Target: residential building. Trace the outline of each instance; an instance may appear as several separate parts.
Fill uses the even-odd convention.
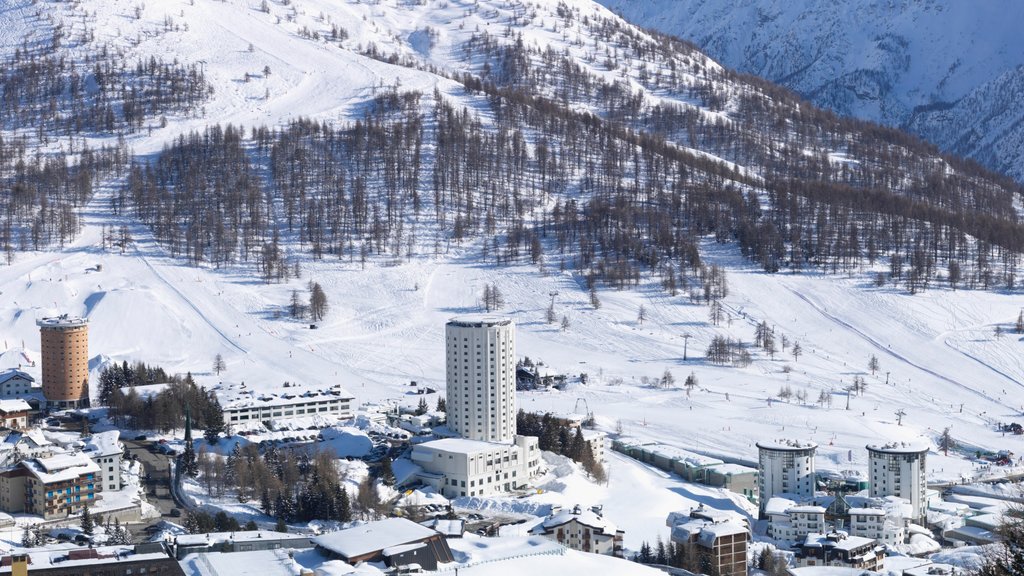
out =
[[[48,407],[60,409],[87,406],[89,402],[88,377],[88,319],[75,317],[65,314],[60,316],[40,319],[36,322],[40,329],[41,349],[42,388]]]
[[[185,576],[181,565],[161,547],[151,551],[146,551],[151,545],[139,545],[134,547],[114,546],[106,546],[94,548],[77,548],[58,550],[37,548],[20,553],[7,555],[0,558],[0,574],[9,574],[13,576],[114,576]]]
[[[266,422],[316,416],[321,416],[339,420],[346,420],[354,417],[353,396],[339,385],[324,389],[317,389],[293,385],[278,392],[258,392],[247,388],[245,384],[219,384],[212,388],[222,407],[226,425],[237,425],[254,422]]]
[[[768,517],[768,535],[774,539],[796,541],[805,539],[808,534],[815,533],[823,533],[827,531],[825,515],[826,507],[811,505],[798,505],[793,501],[779,497],[772,497],[767,503],[764,516]]]
[[[516,433],[515,371],[516,367],[515,326],[511,319],[499,316],[473,315],[453,318],[446,324],[446,400],[448,427],[463,438],[489,442],[511,442]]]
[[[750,534],[746,526],[734,521],[718,522],[695,518],[674,526],[671,533],[671,541],[677,544],[697,546],[708,560],[707,573],[713,573],[722,576],[747,576],[747,550]]]
[[[0,473],[0,509],[6,512],[35,514],[47,519],[61,518],[76,514],[86,505],[90,505],[100,499],[96,492],[100,471],[99,466],[83,453],[63,454],[23,461],[13,468]]]
[[[605,459],[605,446],[607,435],[600,431],[589,429],[583,429],[582,433],[584,440],[590,449],[595,461],[604,463]]]
[[[831,566],[852,568],[869,571],[879,571],[883,569],[884,554],[885,548],[873,539],[848,535],[843,532],[831,532],[826,534],[814,533],[807,535],[804,541],[795,547],[795,558],[797,566]]]
[[[353,565],[359,562],[384,562],[389,568],[416,563],[425,570],[436,570],[439,563],[453,562],[453,556],[444,537],[434,530],[402,518],[389,518],[384,520],[370,522],[351,528],[324,534],[314,538],[313,542],[320,551],[329,557],[336,558]]]
[[[313,547],[311,536],[263,530],[250,531],[226,532],[198,534],[186,534],[175,536],[171,547],[174,557],[181,561],[190,553],[205,553],[214,552],[229,553],[284,549],[300,549]]]
[[[486,496],[504,493],[523,487],[540,470],[541,454],[536,437],[516,436],[512,445],[459,438],[447,438],[416,444],[412,449],[411,460],[423,470],[416,477],[447,498],[454,498],[462,496]]]
[[[119,430],[113,430],[94,434],[85,439],[85,445],[83,453],[93,460],[100,468],[100,480],[97,484],[97,491],[105,490],[114,491],[121,489],[121,463],[124,447],[119,441]]]
[[[688,481],[716,487],[722,487],[753,500],[758,488],[758,470],[735,463],[727,463],[720,459],[700,454],[674,446],[653,442],[644,442],[631,438],[620,437],[612,441],[612,449],[669,472],[677,474]]]
[[[756,444],[759,450],[759,465],[758,496],[760,517],[765,517],[765,509],[769,499],[778,495],[792,495],[796,501],[809,501],[814,497],[815,477],[815,452],[817,445],[811,442],[784,439],[773,441],[763,441]]]
[[[14,369],[10,369],[0,373],[0,399],[18,399],[41,390],[34,386],[35,380],[32,376],[22,371]]]
[[[25,430],[28,426],[28,420],[31,407],[27,402],[21,399],[0,399],[0,427],[18,430]]]
[[[577,506],[572,509],[559,510],[555,509],[531,530],[532,534],[541,535],[553,540],[571,549],[586,552],[623,557],[623,544],[624,531],[618,530],[614,524],[604,518],[600,508],[597,507],[587,510]]]
[[[870,494],[873,497],[895,496],[907,499],[911,506],[911,518],[915,523],[924,524],[927,506],[926,457],[931,445],[925,440],[914,442],[894,442],[886,444],[867,446],[869,456]]]

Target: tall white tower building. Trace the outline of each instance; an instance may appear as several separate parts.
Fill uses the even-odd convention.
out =
[[[798,502],[810,501],[814,497],[815,479],[815,451],[818,444],[792,440],[758,441],[759,455],[759,505],[760,515],[764,517],[766,505],[769,499],[776,495],[783,494],[795,495]]]
[[[930,446],[927,441],[922,440],[915,442],[896,442],[880,445],[868,445],[870,477],[870,497],[898,496],[909,501],[912,508],[912,519],[919,522],[925,515],[927,507],[926,456]]]
[[[446,406],[448,427],[464,438],[483,441],[508,443],[514,440],[516,432],[515,374],[516,370],[515,341],[515,325],[510,318],[486,315],[453,317],[446,325],[446,354],[447,372]]]

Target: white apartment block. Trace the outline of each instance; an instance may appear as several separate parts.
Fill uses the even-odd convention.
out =
[[[849,526],[848,533],[853,536],[857,536],[874,539],[881,543],[891,546],[904,543],[906,536],[906,530],[901,517],[892,517],[882,508],[850,508],[849,513]]]
[[[888,496],[896,496],[909,500],[911,507],[911,520],[923,524],[927,506],[926,457],[929,447],[926,441],[916,442],[897,442],[881,445],[868,445],[870,480],[870,496],[878,498]]]
[[[760,516],[765,517],[767,501],[777,495],[793,495],[797,501],[808,501],[813,498],[815,485],[815,451],[817,447],[816,443],[791,440],[761,441],[756,444],[759,450],[759,467],[758,490]]]
[[[124,450],[119,440],[120,431],[114,430],[94,434],[85,440],[85,446],[82,452],[96,463],[100,470],[96,487],[96,491],[113,491],[120,490],[122,486],[121,479],[121,461]]]
[[[447,438],[414,445],[411,460],[422,468],[422,472],[417,475],[419,479],[447,498],[485,496],[506,493],[523,486],[536,474],[540,466],[541,454],[536,437],[516,436],[514,444],[501,444],[461,438]]]
[[[596,430],[585,429],[581,431],[584,439],[587,443],[596,462],[604,463],[605,459],[605,452],[606,434]]]
[[[32,376],[19,370],[11,369],[0,373],[0,399],[18,399],[35,392],[41,393],[41,387],[34,387],[35,380]]]
[[[515,374],[516,370],[515,325],[511,319],[497,316],[474,315],[453,318],[446,324],[446,399],[448,428],[465,438],[488,442],[511,442],[516,434]]]
[[[769,519],[768,530],[768,535],[774,539],[796,541],[804,539],[809,534],[827,532],[825,516],[826,509],[822,506],[808,505],[797,505],[791,501],[783,498],[771,498],[766,507],[766,513]]]
[[[354,418],[353,402],[355,397],[339,386],[323,389],[302,388],[295,386],[283,389],[279,392],[260,392],[246,388],[244,384],[220,384],[213,388],[222,406],[225,423],[231,425],[306,417],[318,415],[343,420]]]

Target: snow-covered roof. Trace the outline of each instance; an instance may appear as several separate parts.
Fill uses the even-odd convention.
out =
[[[112,430],[92,434],[89,438],[85,439],[85,446],[84,451],[92,457],[104,456],[123,453],[123,448],[119,441],[120,430]]]
[[[770,497],[765,505],[765,512],[769,515],[778,515],[785,514],[790,509],[796,507],[796,503],[792,500],[780,497]]]
[[[773,440],[758,441],[756,444],[757,447],[762,449],[780,451],[803,451],[816,449],[818,445],[814,442],[791,439],[777,439]]]
[[[713,546],[715,540],[722,537],[743,534],[747,534],[747,530],[745,526],[730,522],[720,523],[706,524],[700,531],[698,537],[698,541],[701,545],[709,548]]]
[[[550,515],[533,529],[533,533],[548,533],[560,526],[567,524],[573,521],[599,531],[605,534],[615,535],[616,530],[616,526],[611,522],[589,509],[574,508],[576,509],[564,509]]]
[[[461,519],[434,518],[420,523],[422,525],[435,530],[445,536],[461,536],[464,532],[465,522]]]
[[[58,566],[68,573],[73,573],[75,568],[130,561],[132,562],[168,560],[168,555],[163,551],[147,553],[135,553],[134,547],[116,546],[105,546],[89,549],[83,549],[79,547],[64,549],[36,548],[20,551],[30,556],[29,573],[52,566]],[[10,563],[0,566],[0,574],[7,574],[13,572]],[[88,558],[70,559],[71,554],[86,556],[93,555],[96,557]]]
[[[0,401],[0,412],[7,414],[19,412],[26,412],[31,410],[31,406],[25,401],[21,399],[4,399]]]
[[[212,389],[223,408],[227,410],[255,407],[269,407],[302,404],[319,400],[342,399],[354,399],[354,396],[339,385],[326,388],[317,388],[292,385],[287,388],[282,388],[275,392],[267,391],[260,391],[242,384],[222,384],[215,385]]]
[[[787,512],[794,513],[819,513],[823,514],[826,512],[826,508],[821,506],[811,505],[801,505],[799,506],[794,506],[788,509]]]
[[[602,440],[608,436],[605,433],[597,430],[585,429],[582,432],[582,436],[586,441],[591,442],[595,440]]]
[[[664,457],[664,458],[681,462],[694,467],[703,467],[724,464],[723,460],[691,452],[687,450],[664,444],[652,444],[650,445],[644,445],[642,448],[652,454]]]
[[[380,550],[425,539],[438,534],[435,530],[420,525],[412,521],[401,518],[389,518],[384,520],[371,522],[351,528],[321,535],[313,539],[314,544],[345,558],[357,557]]]
[[[921,438],[911,441],[897,441],[881,444],[870,444],[865,447],[871,452],[898,454],[906,454],[928,452],[931,448],[931,443],[926,439]]]
[[[845,533],[839,533],[838,539],[835,533],[831,534],[809,533],[804,542],[803,546],[810,548],[819,548],[827,545],[835,549],[850,551],[865,546],[871,545],[877,543],[874,539],[856,536],[850,536]]]
[[[414,448],[414,452],[421,447],[423,448],[461,454],[472,454],[511,447],[513,445],[458,438],[445,438],[417,444]]]
[[[512,324],[511,318],[499,315],[481,314],[468,314],[454,317],[450,319],[447,324],[462,327],[504,326]]]
[[[877,508],[849,508],[849,515],[868,515],[883,516],[886,514],[885,510]]]
[[[754,474],[758,473],[757,469],[733,463],[723,463],[709,466],[708,468],[716,473],[724,475],[731,475]]]
[[[53,317],[48,317],[36,320],[36,325],[43,327],[62,327],[83,326],[88,323],[89,319],[65,314]]]
[[[957,573],[963,573],[964,570],[949,564],[936,563],[932,562],[926,562],[926,563],[910,568],[903,569],[904,576],[950,576]]]
[[[198,534],[183,534],[175,537],[175,543],[181,546],[192,546],[228,542],[262,541],[267,540],[277,541],[286,540],[307,540],[310,536],[263,530],[249,530],[251,531],[217,532]]]
[[[389,547],[382,550],[382,555],[389,557],[425,547],[427,545],[423,542],[414,542],[416,543],[403,544]]]
[[[99,466],[88,457],[80,452],[72,454],[60,454],[45,458],[30,460],[23,462],[29,471],[45,484],[74,480],[83,474],[94,473],[100,470]]]
[[[35,380],[32,376],[27,373],[20,370],[14,369],[8,369],[0,373],[0,385],[7,381],[16,377],[27,380],[30,382],[34,382]]]

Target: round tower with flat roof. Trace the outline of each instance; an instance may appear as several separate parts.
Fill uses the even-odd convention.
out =
[[[923,439],[918,441],[868,445],[870,480],[870,497],[894,496],[906,499],[911,505],[912,520],[919,523],[925,515],[927,504],[926,456],[931,445]]]
[[[88,377],[88,319],[75,317],[64,315],[37,320],[37,324],[40,328],[41,348],[42,388],[48,407],[61,409],[87,406],[89,402]]]
[[[446,410],[448,427],[464,438],[490,442],[511,442],[516,434],[516,387],[515,324],[510,318],[488,315],[472,315],[453,318],[446,324]]]
[[[776,495],[790,495],[799,503],[808,502],[814,497],[815,479],[815,451],[818,444],[785,439],[787,440],[761,441],[756,444],[759,450],[759,510],[762,517],[765,513],[765,508],[769,499]]]

